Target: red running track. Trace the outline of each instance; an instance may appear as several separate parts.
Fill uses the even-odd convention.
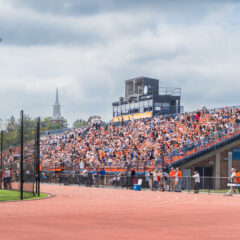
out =
[[[240,197],[227,197],[219,195],[213,195],[201,194],[197,195],[185,193],[152,192],[146,191],[136,192],[130,190],[91,188],[72,186],[42,185],[42,190],[46,192],[56,193],[57,197],[42,200],[0,203],[0,239],[8,240],[17,239],[52,239],[65,240],[74,239],[99,240],[118,239],[139,240],[172,239],[176,240],[181,239],[186,240],[191,239],[222,239],[226,240],[235,239],[239,239],[240,221]]]

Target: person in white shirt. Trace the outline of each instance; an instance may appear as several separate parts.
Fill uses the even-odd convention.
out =
[[[4,189],[9,189],[10,188],[9,185],[10,187],[11,176],[11,172],[7,167],[4,171],[4,176],[3,180],[4,184]]]
[[[153,189],[157,191],[158,190],[158,186],[157,175],[157,171],[156,169],[153,173]]]
[[[89,185],[89,179],[88,170],[86,169],[84,169],[82,173],[83,179],[84,184],[87,186]]]
[[[79,164],[80,174],[84,169],[85,167],[83,162],[81,161]]]
[[[234,184],[235,182],[236,184],[236,172],[234,168],[232,168],[231,173],[230,182]],[[228,196],[232,196],[235,192],[236,194],[235,186],[231,186],[230,189],[226,195]]]
[[[194,191],[195,189],[194,193],[199,193],[200,183],[200,176],[198,172],[199,171],[194,171],[194,175],[192,176],[194,179]]]

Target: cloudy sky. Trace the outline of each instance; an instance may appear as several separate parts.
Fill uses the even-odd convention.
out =
[[[59,87],[60,102],[62,106],[62,115],[71,122],[78,118],[86,119],[93,114],[101,115],[104,120],[110,120],[112,116],[112,108],[111,103],[124,94],[124,80],[140,76],[145,76],[159,79],[163,86],[182,87],[182,104],[187,112],[203,106],[211,107],[240,104],[240,3],[236,0],[174,0],[170,1],[164,0],[53,0],[0,0],[0,51],[0,118],[5,119],[13,115],[18,116],[21,109],[33,117],[39,116],[44,117],[52,115],[52,108],[55,98],[55,89]]]

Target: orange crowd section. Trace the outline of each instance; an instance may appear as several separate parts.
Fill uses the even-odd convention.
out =
[[[190,113],[184,113],[172,116],[159,116],[154,118],[133,120],[129,121],[117,126],[112,123],[107,126],[88,125],[82,128],[75,129],[61,134],[42,137],[40,151],[41,160],[40,171],[53,171],[57,172],[66,171],[80,171],[84,169],[99,169],[104,167],[106,171],[110,171],[114,172],[125,171],[128,167],[136,168],[140,171],[149,170],[169,164],[208,148],[210,148],[214,145],[239,134],[240,113],[239,108],[227,107],[214,110],[203,109]],[[19,161],[19,148],[13,146],[9,151],[5,152],[4,157],[5,162],[13,163]]]

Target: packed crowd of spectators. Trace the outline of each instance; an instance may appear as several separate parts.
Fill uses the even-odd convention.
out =
[[[85,168],[98,169],[102,167],[123,168],[145,168],[150,166],[155,167],[161,166],[177,160],[190,153],[197,150],[203,146],[211,145],[220,139],[229,137],[237,131],[237,127],[240,122],[240,110],[226,107],[218,110],[209,110],[205,109],[194,112],[175,115],[161,116],[152,119],[132,120],[115,126],[112,122],[108,125],[104,126],[87,124],[87,126],[57,135],[51,135],[42,137],[41,142],[41,155],[42,169],[46,170],[51,169],[59,169],[83,171]],[[16,147],[3,156],[5,163],[13,163],[18,159],[19,153]]]
[[[160,116],[156,118],[141,120],[132,120],[126,123],[116,126],[112,124],[100,127],[92,126],[87,126],[84,128],[74,129],[70,132],[59,135],[49,136],[41,141],[41,156],[43,167],[54,165],[55,168],[64,167],[64,169],[77,169],[82,170],[86,167],[91,168],[99,168],[102,166],[123,168],[155,165],[156,166],[178,159],[185,154],[207,144],[211,144],[222,138],[233,134],[240,121],[240,113],[238,109],[232,110],[232,108],[225,108],[215,111],[203,110],[191,113],[180,114],[176,116]],[[84,131],[86,136],[81,136]]]

